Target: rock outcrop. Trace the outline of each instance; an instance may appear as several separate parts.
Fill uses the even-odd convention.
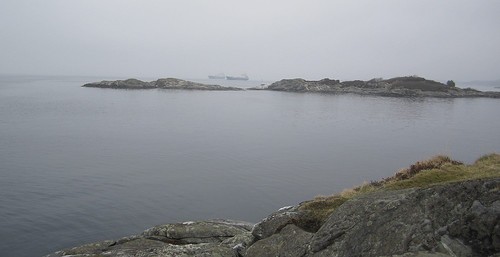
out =
[[[438,97],[447,98],[470,97],[483,97],[500,98],[500,92],[484,92],[468,88],[463,89],[419,77],[411,76],[409,77],[398,77],[385,80],[381,79],[374,79],[367,81],[356,80],[352,81],[343,81],[327,79],[316,81],[309,81],[302,79],[284,79],[274,83],[265,88],[252,88],[255,90],[266,90],[295,92],[316,92],[327,93],[344,94],[348,93],[362,95],[390,96],[395,97]]]
[[[249,256],[404,256],[497,256],[500,251],[500,178],[458,182],[426,188],[417,188],[369,193],[348,200],[337,209],[317,231],[308,231],[302,219],[307,219],[307,212],[295,207],[283,208],[252,227],[249,223],[220,220],[192,222],[162,225],[151,228],[138,235],[124,238],[114,241],[103,241],[60,251],[46,257],[68,256]]]
[[[314,233],[307,232],[295,225],[301,221],[291,219],[282,229],[270,236],[259,240],[247,249],[247,256],[289,256],[392,256],[396,255],[407,256],[492,256],[500,251],[500,179],[491,179],[462,182],[422,189],[411,189],[377,192],[356,197],[344,203],[332,214],[319,230]],[[296,237],[295,245],[287,245],[287,238]],[[275,241],[282,240],[280,244]]]
[[[154,84],[157,88],[168,89],[175,89],[198,90],[218,90],[222,91],[233,90],[243,90],[243,89],[235,87],[225,87],[218,85],[211,85],[199,83],[183,80],[172,78],[162,78],[164,79],[159,79],[153,82]]]
[[[138,235],[127,237],[114,241],[102,241],[56,252],[46,257],[123,256],[231,256],[239,257],[292,256],[302,257],[345,256],[440,257],[444,256],[463,257],[485,256],[500,257],[500,154],[490,154],[479,158],[474,164],[467,165],[445,156],[438,156],[413,164],[409,168],[400,170],[392,177],[370,182],[335,195],[318,197],[295,206],[283,207],[255,225],[249,223],[223,220],[197,221],[155,226]]]
[[[145,82],[140,80],[134,79],[125,79],[127,80],[106,81],[96,82],[84,84],[83,87],[90,87],[105,88],[126,89],[145,89],[156,88],[156,87],[153,83],[149,82]]]
[[[109,88],[120,89],[151,89],[155,88],[166,89],[199,90],[208,90],[229,91],[244,90],[236,87],[226,87],[218,85],[212,85],[193,82],[174,78],[162,78],[155,81],[147,82],[135,79],[120,80],[112,81],[105,81],[89,83],[83,85],[83,87]]]
[[[326,78],[318,81],[309,81],[302,79],[284,79],[267,86],[261,86],[248,89],[250,90],[265,90],[295,92],[317,92],[322,93],[345,94],[371,95],[380,96],[403,97],[435,97],[448,98],[471,97],[479,97],[500,98],[500,92],[484,92],[469,88],[464,89],[434,81],[418,77],[411,76],[409,77],[398,77],[385,80],[379,79],[374,79],[367,81],[356,80],[352,81],[344,81],[334,80]],[[135,79],[96,82],[84,84],[83,87],[109,88],[118,89],[152,89],[156,88],[165,89],[198,90],[227,91],[245,90],[237,87],[229,87],[217,85],[212,85],[199,83],[173,78],[162,78],[155,81],[147,82]]]
[[[55,257],[70,256],[74,257],[95,256],[138,256],[145,257],[168,256],[237,256],[243,253],[242,251],[254,240],[250,232],[253,225],[249,223],[225,220],[212,220],[206,221],[188,222],[162,225],[151,228],[138,235],[123,238],[115,241],[111,240],[88,244],[56,252],[45,257]]]

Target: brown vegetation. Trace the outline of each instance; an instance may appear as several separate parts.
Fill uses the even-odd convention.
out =
[[[306,212],[306,216],[301,227],[309,227],[309,230],[317,230],[334,211],[345,202],[354,197],[371,192],[382,190],[393,190],[417,187],[427,187],[438,184],[485,178],[500,177],[500,154],[493,153],[482,157],[471,165],[466,165],[458,161],[453,160],[449,157],[440,155],[427,160],[417,162],[409,167],[398,171],[394,176],[377,181],[373,181],[350,189],[345,190],[339,194],[328,196],[318,196],[312,200],[301,203],[299,209]]]

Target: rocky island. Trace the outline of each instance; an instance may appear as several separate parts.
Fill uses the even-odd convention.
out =
[[[252,88],[252,90],[266,90],[296,92],[313,92],[342,94],[372,95],[379,96],[404,97],[435,97],[448,98],[471,97],[481,97],[500,98],[500,92],[484,92],[469,88],[464,89],[456,87],[454,82],[450,81],[446,84],[430,80],[415,76],[410,76],[406,77],[397,77],[389,79],[374,79],[367,81],[358,80],[346,81],[333,80],[328,78],[317,81],[309,81],[302,79],[284,79],[262,88]]]
[[[193,82],[174,78],[162,78],[155,81],[147,82],[142,81],[137,79],[132,79],[109,81],[105,81],[89,83],[83,85],[83,87],[107,88],[120,89],[152,89],[156,88],[165,89],[172,89],[195,90],[208,90],[229,91],[244,90],[236,87],[226,87],[218,85],[212,85]]]
[[[500,154],[491,154],[482,157],[472,164],[467,165],[444,156],[438,156],[426,161],[419,162],[397,172],[394,176],[377,181],[373,181],[335,195],[323,196],[292,206],[282,208],[256,224],[225,220],[200,221],[161,225],[148,229],[140,234],[116,240],[98,242],[59,251],[46,257],[71,256],[75,257],[92,256],[270,256],[385,256],[399,257],[408,256],[433,257],[454,256],[500,256]]]
[[[294,92],[312,92],[321,93],[344,94],[371,95],[378,96],[401,97],[429,97],[452,98],[479,97],[500,98],[500,92],[485,92],[469,88],[464,89],[456,87],[453,81],[450,81],[446,84],[414,76],[407,77],[397,77],[389,79],[374,79],[367,81],[358,80],[348,81],[343,81],[326,78],[318,81],[310,81],[303,79],[283,79],[266,86],[261,86],[248,89],[251,90],[264,90]],[[175,78],[162,78],[151,82],[147,82],[131,78],[133,79],[95,82],[84,84],[83,87],[107,88],[120,89],[153,89],[157,88],[162,89],[197,90],[228,91],[245,90],[237,87],[231,87],[199,83]]]

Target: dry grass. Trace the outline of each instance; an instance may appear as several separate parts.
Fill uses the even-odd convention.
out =
[[[471,165],[465,165],[446,156],[436,156],[428,160],[418,162],[407,168],[399,170],[394,176],[377,181],[367,182],[357,187],[345,190],[339,194],[328,196],[319,196],[312,200],[304,202],[300,206],[301,210],[306,211],[307,215],[301,227],[308,227],[308,230],[317,230],[334,211],[345,202],[354,197],[371,192],[382,190],[393,190],[418,187],[427,187],[439,184],[462,181],[485,178],[500,177],[500,154],[493,153],[482,157]]]
[[[385,180],[394,180],[398,181],[402,180],[406,180],[413,177],[422,171],[426,170],[437,169],[441,168],[443,165],[448,164],[459,165],[464,163],[453,160],[447,156],[439,155],[427,160],[417,162],[408,168],[402,169],[397,172],[394,176]]]
[[[456,161],[451,160],[443,163],[436,167],[431,167],[418,172],[409,178],[400,180],[389,180],[384,185],[384,189],[400,189],[416,187],[426,187],[438,184],[462,181],[485,178],[500,177],[500,154],[489,154],[491,155],[486,155],[480,158],[471,165],[466,165]]]
[[[326,220],[331,214],[334,210],[340,206],[349,199],[338,195],[334,195],[332,196],[316,196],[313,200],[304,202],[301,204],[299,209],[306,211],[307,215],[300,220],[297,225],[307,231],[313,232],[317,231]]]

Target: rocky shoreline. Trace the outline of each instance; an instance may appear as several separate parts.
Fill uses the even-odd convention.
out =
[[[492,154],[481,158],[472,165],[466,165],[443,156],[417,163],[391,177],[355,188],[349,192],[316,199],[280,209],[255,225],[244,222],[224,220],[194,221],[156,226],[136,235],[116,240],[98,242],[59,251],[46,257],[71,256],[75,257],[92,256],[295,256],[424,256],[432,257],[447,256],[500,256],[500,155]],[[430,183],[429,177],[434,178]]]
[[[485,92],[469,88],[462,89],[455,86],[454,82],[450,81],[446,84],[414,76],[407,77],[397,77],[389,79],[374,79],[367,81],[358,80],[350,81],[343,81],[326,78],[318,81],[310,81],[302,79],[284,79],[265,86],[252,87],[247,90],[263,90],[293,92],[306,92],[319,93],[342,94],[371,95],[375,96],[398,97],[426,97],[449,98],[483,97],[494,98],[500,98],[500,92]],[[83,87],[124,89],[153,89],[157,88],[162,89],[197,90],[228,91],[240,91],[245,89],[234,87],[230,87],[198,83],[174,78],[163,78],[155,81],[147,82],[135,79],[96,82],[84,84]]]
[[[132,79],[109,81],[105,81],[89,83],[83,85],[82,87],[106,88],[119,89],[152,89],[156,88],[163,89],[171,89],[194,90],[201,90],[224,91],[238,91],[243,89],[235,87],[226,87],[218,85],[212,85],[193,82],[174,78],[162,78],[155,81],[147,82],[142,81],[137,79]]]
[[[414,76],[407,77],[398,77],[385,80],[381,79],[374,79],[367,81],[358,80],[350,81],[343,81],[328,79],[328,78],[317,81],[309,81],[302,79],[284,79],[274,83],[266,87],[251,88],[251,90],[264,90],[294,92],[310,92],[321,93],[344,94],[369,95],[395,97],[429,97],[450,98],[479,97],[500,98],[500,92],[486,92],[480,91],[470,88],[462,89],[455,86],[454,83],[446,84]]]

